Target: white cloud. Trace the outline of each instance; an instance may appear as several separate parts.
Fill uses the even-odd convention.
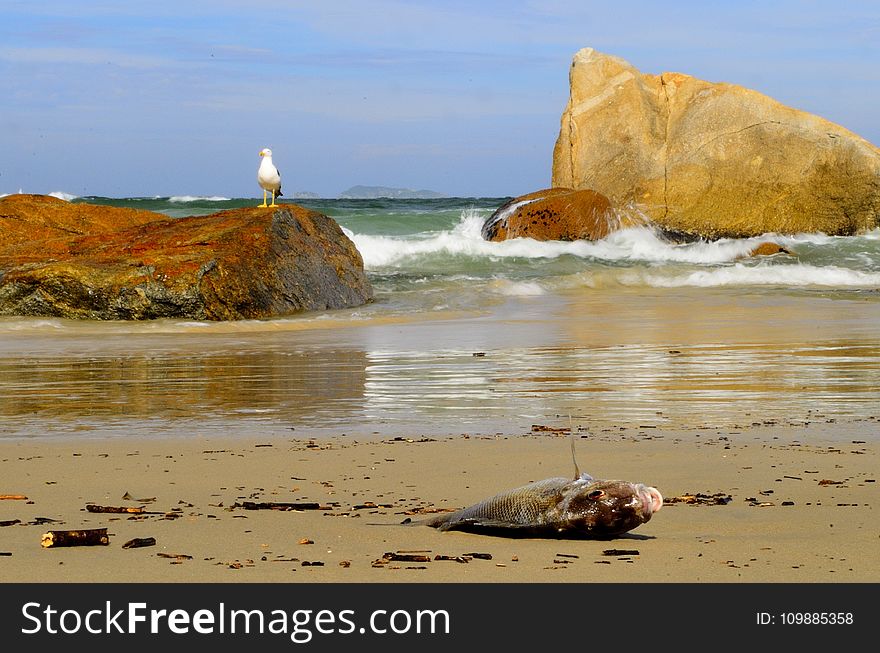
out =
[[[50,47],[5,47],[0,49],[0,59],[14,64],[39,64],[62,65],[74,64],[101,65],[111,64],[124,67],[141,68],[154,68],[172,65],[176,63],[167,58],[134,54],[118,50],[98,48]]]

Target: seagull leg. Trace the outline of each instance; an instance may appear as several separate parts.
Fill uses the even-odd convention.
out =
[[[272,196],[272,201],[271,206],[274,207],[276,206],[275,201],[275,193],[274,189],[270,191]]]
[[[266,191],[267,190],[263,189],[263,203],[260,205],[258,206],[263,207],[267,207],[266,192]]]

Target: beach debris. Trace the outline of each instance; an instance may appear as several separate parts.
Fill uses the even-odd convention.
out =
[[[8,557],[13,555],[13,553],[12,552],[0,551],[0,557]]]
[[[153,537],[147,537],[145,538],[135,538],[125,542],[122,546],[123,549],[148,547],[156,545],[156,539]]]
[[[438,513],[444,513],[455,512],[455,509],[449,508],[441,508],[430,506],[432,507],[418,507],[397,513],[395,514],[416,515]],[[403,520],[407,522],[412,520]]]
[[[109,537],[107,533],[107,528],[95,528],[97,529],[65,530],[50,531],[42,535],[41,544],[43,548],[78,546],[109,545]]]
[[[302,561],[301,566],[305,567],[310,566],[318,566],[322,567],[326,564],[322,561],[309,561],[306,560]]]
[[[565,537],[607,537],[625,533],[650,520],[653,514],[662,508],[663,498],[657,489],[643,484],[617,480],[597,480],[588,474],[580,473],[574,454],[574,437],[570,430],[572,458],[575,470],[574,477],[556,477],[534,482],[499,494],[460,510],[410,523],[427,525],[443,531],[456,530],[513,537],[522,536]]]
[[[27,525],[42,525],[56,523],[62,523],[62,520],[52,519],[54,518],[40,517],[39,516],[34,518],[35,519],[27,523]]]
[[[536,433],[540,432],[543,433],[564,434],[568,434],[572,431],[571,427],[553,427],[544,425],[536,424],[531,425],[531,432]]]
[[[397,552],[386,552],[383,556],[384,560],[398,562],[430,562],[431,558],[429,555]]]
[[[93,513],[108,513],[131,514],[137,515],[144,514],[162,514],[161,512],[147,513],[143,507],[106,506],[104,506],[93,504],[86,504],[86,511]]]
[[[179,562],[187,560],[192,560],[193,556],[186,554],[172,554],[160,552],[155,555],[161,558],[170,559],[179,563]]]
[[[464,564],[469,563],[471,558],[464,556],[454,556],[439,554],[434,555],[434,561],[453,561]]]
[[[608,550],[603,550],[602,555],[605,556],[629,556],[640,555],[640,552],[638,550],[630,549],[606,549]]]
[[[721,492],[712,494],[700,493],[686,493],[681,495],[670,497],[666,497],[662,500],[664,505],[673,505],[678,503],[682,503],[690,505],[726,505],[733,500],[732,496]]]
[[[139,503],[151,503],[156,501],[156,497],[150,497],[146,498],[136,499],[128,492],[125,492],[121,499],[127,501],[135,501]]]
[[[349,568],[351,565],[351,561],[349,560],[342,560],[337,564],[341,567],[345,568]]]
[[[267,510],[290,511],[321,510],[331,510],[333,506],[339,504],[323,504],[316,502],[259,502],[245,501],[240,503],[237,502],[232,505],[232,508],[242,508],[246,510]]]
[[[14,520],[10,520],[0,521],[0,527],[11,526],[16,524],[20,524],[22,522],[18,519],[12,519]]]
[[[822,486],[835,485],[842,485],[846,481],[839,481],[828,479],[822,479],[818,481],[818,485]]]
[[[419,439],[416,439],[408,437],[399,436],[395,436],[389,440],[385,440],[384,442],[392,443],[396,442],[419,443],[423,443],[434,442],[438,441],[434,438],[424,436]]]
[[[488,553],[473,552],[467,553],[462,554],[463,556],[476,559],[492,560],[492,554]]]
[[[0,494],[0,500],[28,500],[28,497],[26,495],[18,494]]]
[[[299,540],[299,544],[302,545],[309,545],[314,544],[314,540],[308,539],[310,538],[303,538]]]
[[[556,556],[562,558],[572,558],[576,559],[580,557],[579,556],[575,554],[557,553]]]
[[[367,501],[362,504],[355,505],[351,508],[354,510],[370,509],[383,508],[392,508],[393,504],[386,503],[382,504],[378,504],[372,501]]]

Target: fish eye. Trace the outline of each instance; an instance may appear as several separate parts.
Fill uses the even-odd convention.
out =
[[[599,488],[588,493],[588,498],[595,500],[601,499],[605,496],[605,492]]]

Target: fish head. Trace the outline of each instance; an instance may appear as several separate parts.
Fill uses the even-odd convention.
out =
[[[627,532],[650,520],[654,513],[661,509],[664,500],[658,489],[643,484],[617,480],[588,480],[581,478],[573,482],[564,490],[561,504],[563,529],[574,534],[581,534],[593,537],[613,536]]]

